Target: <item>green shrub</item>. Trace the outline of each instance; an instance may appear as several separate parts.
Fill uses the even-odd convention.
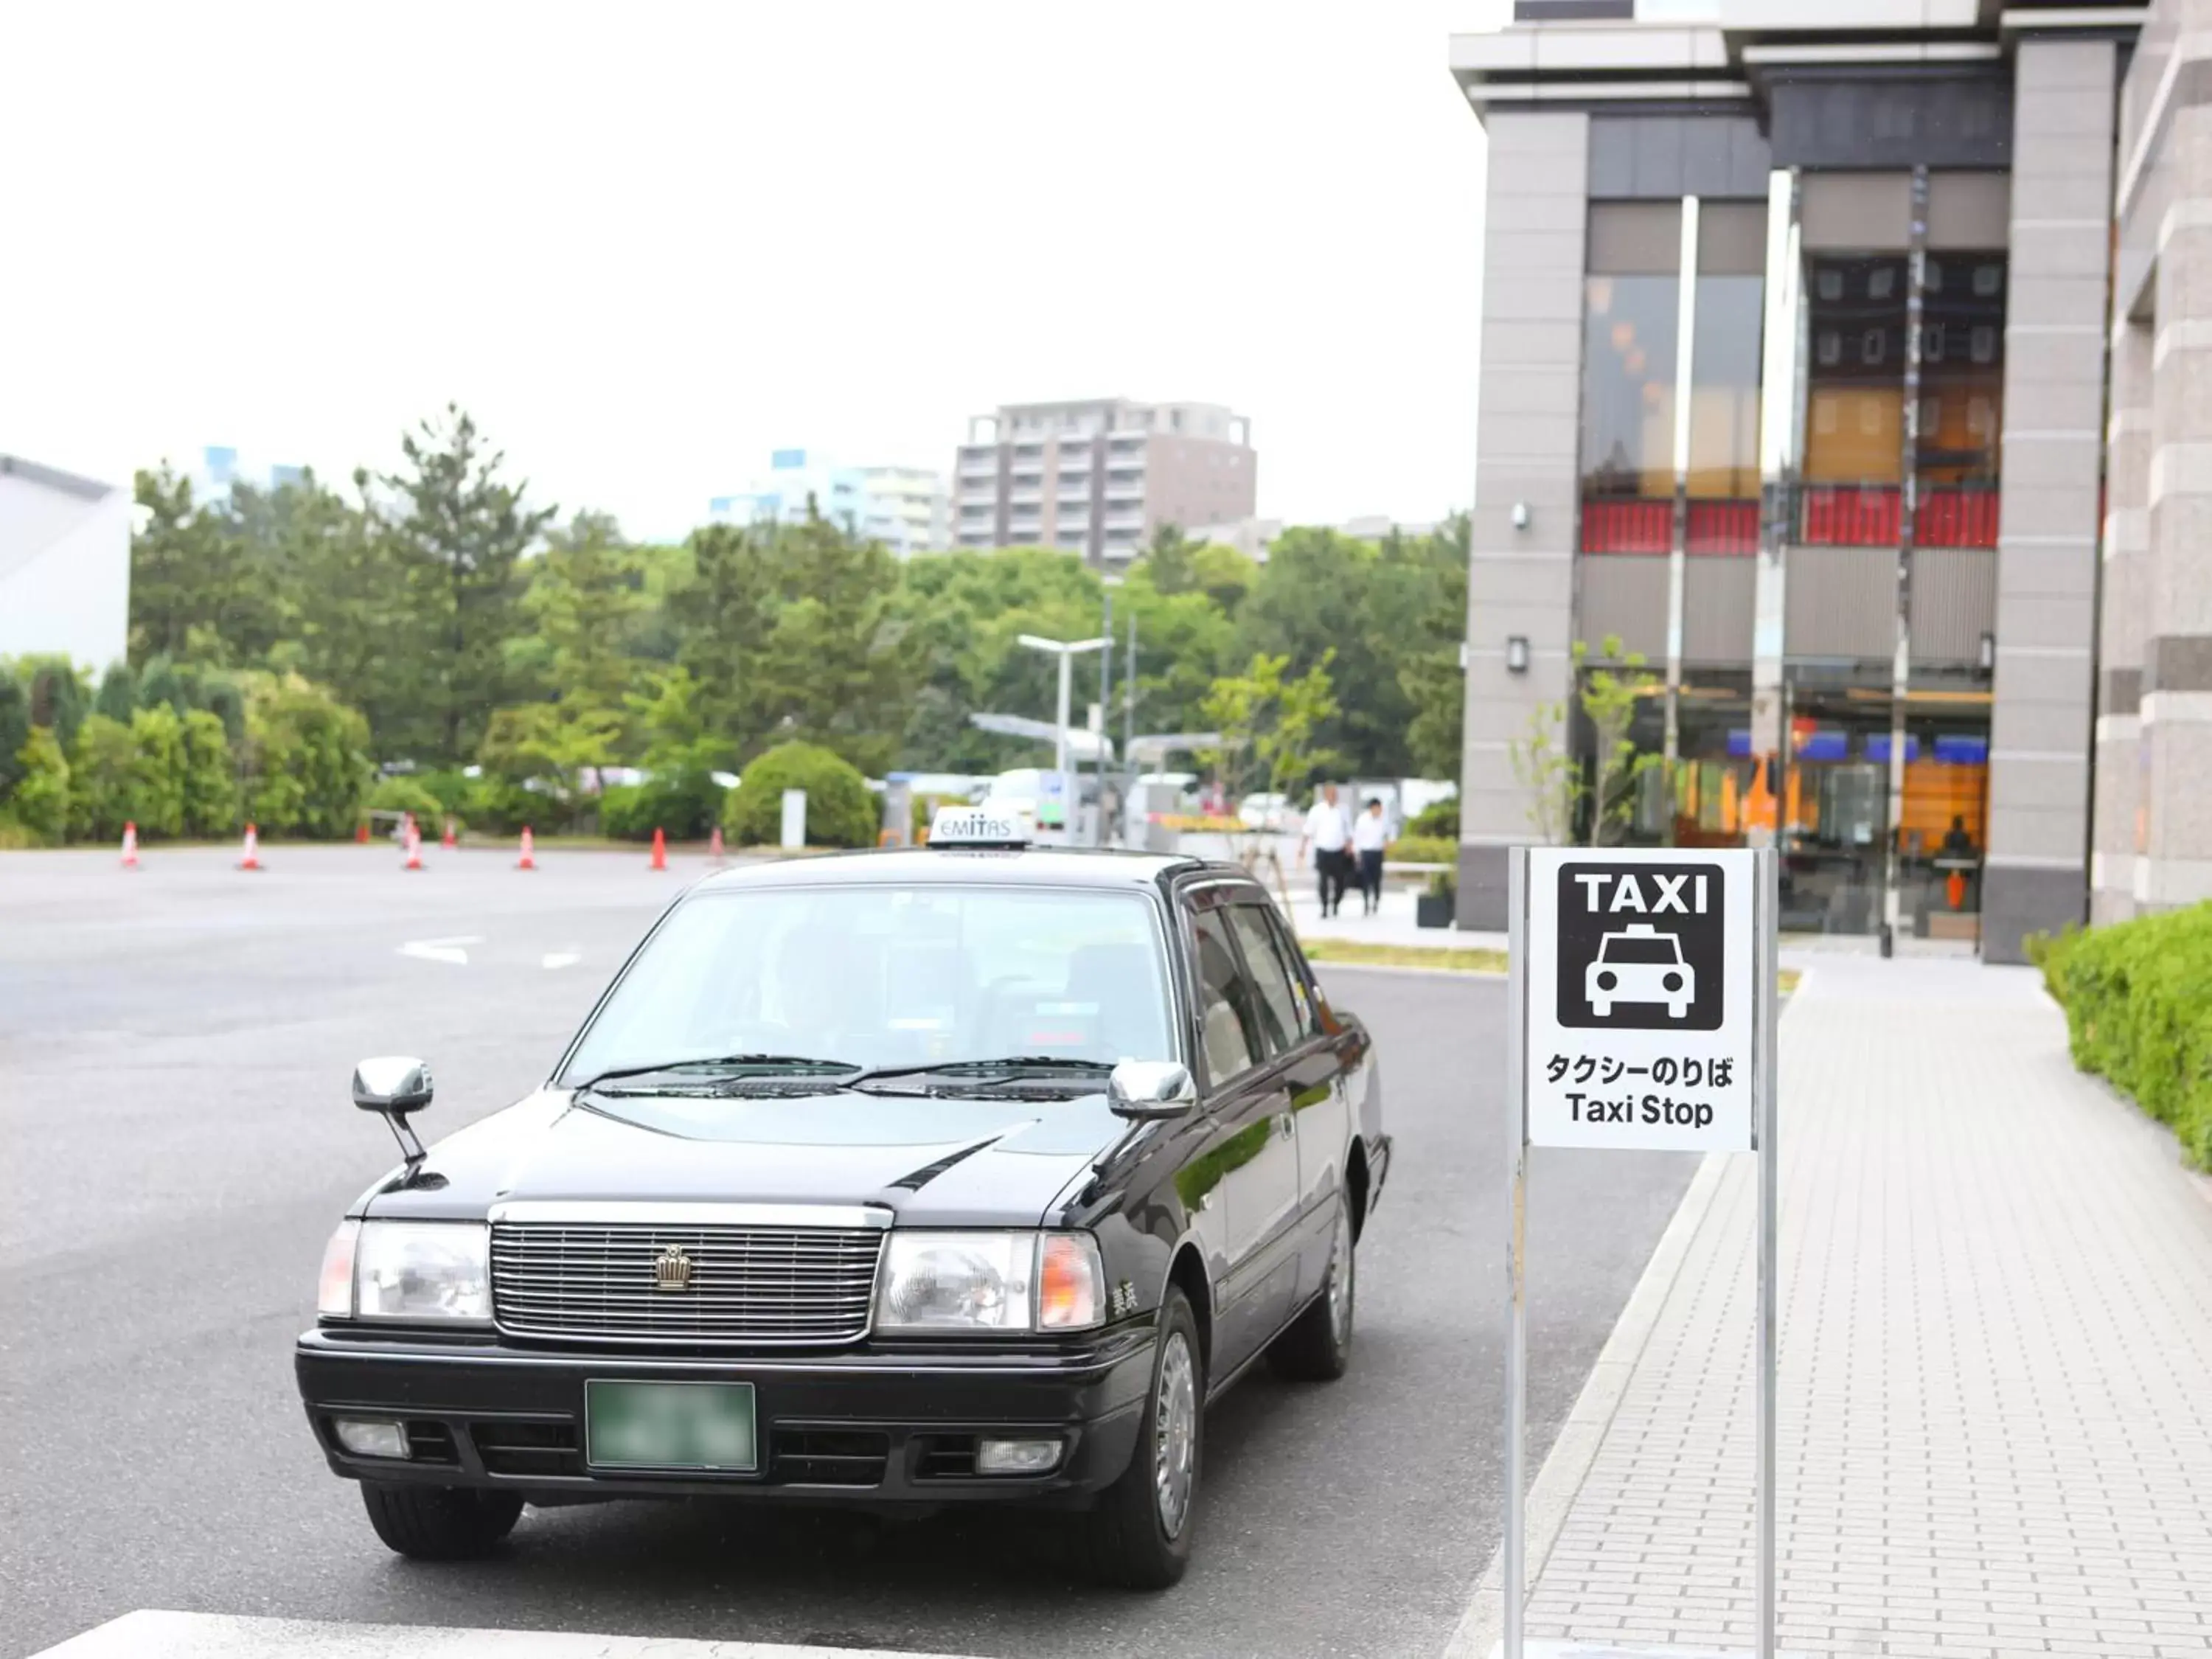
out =
[[[631,840],[649,840],[653,827],[641,802],[644,792],[640,785],[609,785],[603,787],[598,799],[599,827],[601,834],[614,838]]]
[[[781,842],[782,792],[789,788],[803,788],[807,793],[806,841],[813,846],[854,848],[877,845],[882,811],[861,774],[834,752],[811,744],[793,741],[768,750],[744,769],[739,787],[730,792],[723,810],[723,827],[733,846],[775,846]]]
[[[474,782],[458,769],[416,772],[408,775],[409,780],[434,798],[441,812],[465,818],[470,794]]]
[[[462,815],[473,828],[486,833],[513,836],[526,826],[539,833],[555,832],[567,825],[568,809],[546,795],[525,788],[520,782],[487,772],[469,782]]]
[[[608,805],[603,797],[600,818],[603,833],[630,839],[649,840],[655,827],[661,828],[671,840],[703,840],[713,827],[723,806],[726,792],[705,769],[671,767],[656,770],[641,783],[634,787],[624,809],[629,815],[623,828],[611,827]]]
[[[1386,861],[1405,864],[1437,864],[1455,866],[1458,854],[1457,839],[1407,834],[1386,848]]]
[[[185,758],[182,722],[171,707],[161,704],[139,709],[130,717],[130,736],[134,751],[130,770],[130,811],[143,836],[175,836],[185,830]]]
[[[1456,797],[1432,803],[1413,816],[1405,826],[1405,833],[1410,836],[1437,837],[1456,842],[1460,833],[1460,805]]]
[[[133,797],[137,750],[130,726],[95,712],[82,718],[70,754],[69,832],[73,839],[106,840],[119,836],[126,822],[137,817]]]
[[[294,834],[331,839],[351,837],[359,821],[373,771],[366,752],[368,735],[365,719],[325,689],[295,674],[242,676],[246,699],[246,740],[242,770],[245,816],[264,834]]]
[[[433,837],[441,833],[446,809],[441,799],[416,777],[397,775],[380,777],[369,792],[365,804],[368,810],[414,814],[422,833]]]
[[[232,750],[224,720],[218,713],[196,708],[184,715],[181,729],[183,765],[182,788],[185,833],[203,836],[227,836],[238,829],[239,793]]]
[[[2200,1167],[2212,1169],[2212,901],[2084,933],[2072,931],[2031,942],[2030,954],[2041,966],[2048,987],[2066,1011],[2073,1058],[2081,1069],[2104,1076],[2135,1099],[2149,1115],[2175,1127],[2185,1155]]]
[[[50,728],[35,726],[15,755],[16,781],[9,799],[9,816],[31,844],[55,844],[64,839],[69,828],[70,768],[58,740]]]
[[[0,658],[0,799],[5,799],[20,775],[19,754],[32,732],[27,683],[12,660]]]

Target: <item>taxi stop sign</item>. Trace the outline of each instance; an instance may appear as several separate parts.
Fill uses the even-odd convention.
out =
[[[1774,1077],[1778,884],[1773,849],[1510,848],[1508,1062],[1509,1158],[1506,1430],[1507,1511],[1501,1548],[1504,1659],[1522,1659],[1525,1589],[1526,1231],[1528,1147],[1625,1152],[1758,1152],[1758,1285],[1755,1308],[1758,1562],[1755,1652],[1773,1659],[1776,1620],[1774,1437],[1777,1177]]]

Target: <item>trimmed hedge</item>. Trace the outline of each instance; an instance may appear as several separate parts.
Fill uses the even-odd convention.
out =
[[[1459,844],[1455,839],[1407,833],[1388,847],[1385,861],[1406,864],[1438,864],[1456,867]]]
[[[415,777],[402,775],[381,777],[369,792],[365,805],[368,811],[413,813],[421,833],[434,838],[441,832],[446,807],[436,794]]]
[[[658,827],[672,841],[705,840],[723,807],[725,791],[707,770],[678,767],[656,771],[638,785],[607,787],[599,799],[599,825],[602,834],[617,838],[648,842]]]
[[[2074,931],[2030,941],[2030,955],[2039,963],[2052,994],[2066,1010],[2073,1058],[2081,1069],[2106,1077],[2153,1116],[2175,1127],[2185,1156],[2201,1168],[2212,1169],[2212,901],[2084,933]]]
[[[1456,797],[1434,802],[1415,815],[1405,826],[1408,836],[1441,838],[1456,843],[1460,830],[1460,804]]]
[[[878,844],[882,810],[860,773],[833,751],[809,744],[792,741],[769,750],[744,768],[739,786],[730,792],[723,810],[722,823],[730,844],[738,847],[777,846],[781,840],[782,794],[788,788],[802,788],[807,793],[806,842],[815,847],[864,848]]]

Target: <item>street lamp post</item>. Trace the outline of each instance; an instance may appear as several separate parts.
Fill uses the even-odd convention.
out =
[[[1068,641],[1024,634],[1018,636],[1019,645],[1058,655],[1055,769],[1065,777],[1068,771],[1073,655],[1085,651],[1103,649],[1109,641],[1103,638]]]

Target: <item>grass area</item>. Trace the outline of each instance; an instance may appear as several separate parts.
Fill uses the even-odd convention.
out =
[[[1494,949],[1404,945],[1323,939],[1300,940],[1301,947],[1310,961],[1320,963],[1407,967],[1501,975],[1508,970],[1508,953]],[[1778,988],[1784,996],[1795,991],[1802,977],[1799,969],[1778,969]]]

